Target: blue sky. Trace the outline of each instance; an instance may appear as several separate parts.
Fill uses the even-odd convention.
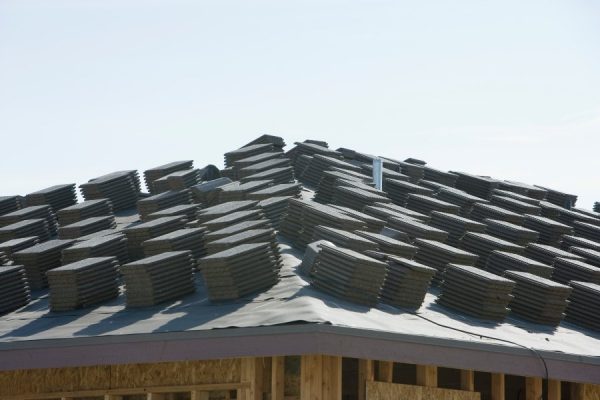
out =
[[[600,128],[600,3],[593,1],[444,1],[408,2],[387,0],[351,1],[276,1],[0,0],[0,82],[1,194],[24,194],[56,183],[81,182],[117,169],[144,169],[173,160],[193,158],[199,167],[211,162],[222,166],[222,154],[265,132],[282,135],[289,144],[306,138],[325,139],[334,148],[342,146],[397,158],[419,157],[438,167],[551,186],[581,196],[578,205],[588,207],[600,199],[599,162]]]

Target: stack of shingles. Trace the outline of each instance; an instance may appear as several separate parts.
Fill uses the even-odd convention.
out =
[[[600,241],[600,226],[582,222],[576,221],[573,225],[575,235],[583,237],[597,242]]]
[[[406,204],[406,208],[408,208],[423,214],[428,215],[433,211],[436,211],[454,214],[458,215],[460,212],[460,207],[456,205],[431,197],[425,195],[417,194],[409,194]]]
[[[399,172],[409,177],[410,182],[416,183],[423,179],[424,175],[424,171],[423,166],[400,161],[385,157],[381,157],[385,160],[389,161],[396,163],[400,168]]]
[[[0,243],[10,240],[20,238],[33,237],[33,236],[37,237],[40,242],[46,241],[50,239],[50,234],[47,221],[44,219],[28,219],[5,226],[0,227]]]
[[[202,223],[198,225],[206,228],[210,231],[214,231],[222,229],[228,226],[236,224],[243,221],[249,221],[251,220],[266,219],[262,210],[257,208],[258,209],[252,209],[241,211],[236,211],[218,218],[213,219]]]
[[[26,204],[30,206],[41,205],[49,205],[54,213],[63,208],[71,206],[77,203],[76,186],[75,184],[60,184],[62,185],[57,185],[47,188],[25,195]]]
[[[282,150],[280,148],[276,148],[272,143],[262,143],[260,144],[255,144],[244,147],[225,153],[224,157],[225,167],[234,167],[236,161],[242,160],[252,156],[256,156],[263,153],[270,153]]]
[[[539,261],[548,265],[552,265],[556,257],[569,258],[581,261],[584,261],[584,258],[579,256],[560,249],[549,245],[545,245],[537,243],[530,243],[525,249],[525,256]]]
[[[482,221],[488,218],[493,219],[501,220],[512,223],[518,225],[523,225],[524,220],[525,216],[503,208],[489,204],[477,203],[473,207],[469,217],[475,220]]]
[[[418,194],[426,196],[431,196],[435,193],[433,190],[423,187],[413,183],[388,178],[384,180],[385,184],[384,190],[387,194],[390,199],[396,204],[403,206],[405,206],[408,198],[409,194]]]
[[[281,269],[282,263],[281,257],[276,237],[275,229],[270,228],[264,228],[260,229],[254,229],[248,230],[210,242],[207,242],[206,246],[208,254],[213,254],[244,244],[267,243],[270,245],[272,253],[277,262],[277,269]]]
[[[427,222],[431,219],[429,215],[422,214],[410,209],[390,203],[386,203],[376,202],[373,206],[369,206],[365,207],[363,211],[368,214],[373,215],[379,218],[383,219],[387,221],[390,217],[394,216],[399,218],[408,217],[420,221]]]
[[[114,229],[116,228],[116,222],[114,216],[110,215],[108,216],[92,217],[64,226],[59,227],[58,232],[58,237],[61,239],[75,239],[98,232],[105,230]]]
[[[290,166],[290,159],[283,157],[279,158],[274,158],[267,160],[254,164],[252,164],[238,170],[236,177],[239,179],[243,178],[265,171],[275,168],[281,168]]]
[[[472,195],[462,190],[451,188],[442,187],[438,191],[436,197],[441,200],[449,203],[454,204],[460,207],[460,214],[463,216],[469,216],[475,203],[482,203],[486,204],[490,202],[486,199],[485,199]]]
[[[563,317],[563,313],[568,305],[568,298],[572,289],[568,286],[525,272],[508,270],[503,276],[515,282],[516,285],[512,293],[514,297],[510,304],[511,313],[530,321],[541,324],[555,326],[559,324]]]
[[[292,159],[292,163],[296,172],[300,178],[308,167],[314,155],[321,155],[341,159],[342,157],[341,153],[322,145],[305,141],[305,143],[295,142],[295,147],[286,154],[286,155]]]
[[[427,166],[424,166],[424,179],[430,181],[436,182],[451,187],[455,187],[457,180],[459,176],[453,173],[444,171]]]
[[[0,266],[0,315],[13,311],[28,304],[31,298],[29,286],[27,280],[25,269],[22,265],[14,265],[10,266]]]
[[[141,258],[144,256],[143,247],[143,242],[152,238],[160,236],[179,229],[183,229],[187,221],[185,217],[177,216],[171,217],[164,217],[136,225],[125,228],[123,231],[127,239],[128,253],[131,260],[136,260]]]
[[[141,220],[147,220],[149,215],[157,211],[163,210],[177,205],[188,204],[192,204],[192,198],[190,190],[182,190],[180,191],[169,191],[161,193],[142,199],[137,202],[137,206]]]
[[[423,166],[427,164],[426,161],[419,159],[411,157],[404,160],[405,162],[418,165],[422,165]]]
[[[496,195],[491,195],[491,204],[510,210],[519,214],[524,214],[541,215],[541,207],[525,202],[520,201],[512,198]]]
[[[337,246],[343,247],[349,249],[359,252],[364,252],[368,250],[372,250],[374,251],[378,249],[377,243],[357,234],[351,232],[322,225],[317,225],[314,230],[312,241],[325,240],[332,243]]]
[[[378,202],[385,203],[390,202],[389,198],[385,197],[385,193],[378,194],[365,190],[354,187],[341,186],[337,186],[334,188],[333,199],[333,203],[342,206],[348,207],[356,210],[361,211],[367,206],[371,206]]]
[[[419,180],[418,185],[434,190],[435,193],[439,192],[442,189],[455,189],[454,187],[442,184],[442,183],[424,179],[420,181]],[[462,192],[464,191],[459,191]]]
[[[369,306],[374,306],[378,303],[381,290],[385,280],[387,267],[385,263],[351,250],[322,244],[314,267],[312,285],[325,292],[348,301]]]
[[[412,309],[417,309],[421,306],[423,302],[433,276],[436,270],[412,260],[403,257],[389,256],[387,260],[387,275],[381,293],[381,301],[392,306],[396,307]]]
[[[521,246],[525,246],[532,242],[537,242],[539,236],[538,232],[527,228],[504,221],[491,219],[485,219],[484,222],[486,225],[486,233],[499,238],[512,242]]]
[[[61,266],[47,272],[48,281],[50,289],[50,307],[52,311],[66,311],[86,307],[112,299],[119,295],[118,264],[115,257],[94,257]]]
[[[230,179],[225,177],[221,177],[211,181],[205,182],[192,186],[191,190],[194,202],[200,204],[204,207],[209,207],[214,205],[219,202],[220,187],[230,184],[233,181]]]
[[[600,213],[594,211],[579,207],[574,207],[573,206],[572,211],[589,216],[598,220],[600,220]]]
[[[280,152],[267,152],[265,153],[260,153],[256,155],[241,159],[234,162],[233,168],[236,179],[239,177],[239,171],[244,168],[267,161],[277,159],[281,159],[284,155]]]
[[[568,250],[572,247],[576,247],[592,249],[600,252],[600,243],[584,238],[578,236],[570,235],[562,235],[561,248],[564,250]]]
[[[246,194],[249,200],[264,200],[273,197],[287,196],[292,197],[299,197],[302,188],[301,184],[297,183],[288,183],[284,184],[278,184]]]
[[[140,187],[138,172],[134,170],[128,171],[119,171],[96,178],[92,179],[86,183],[80,185],[79,187],[85,200],[109,199],[115,212],[135,207],[139,197]]]
[[[96,200],[90,200],[68,207],[59,210],[56,215],[60,226],[65,226],[88,218],[113,215],[113,210],[110,201],[106,199],[100,199]]]
[[[552,275],[552,279],[558,282],[568,284],[568,282],[572,280],[577,281],[590,282],[600,284],[600,268],[582,261],[566,258],[557,257],[554,261],[553,266],[554,270]]]
[[[553,267],[522,255],[514,253],[496,250],[489,253],[485,269],[490,272],[499,275],[503,275],[506,270],[513,270],[527,272],[539,276],[550,279],[553,272]]]
[[[416,238],[420,238],[444,242],[447,240],[448,236],[447,232],[425,224],[409,217],[390,217],[388,220],[388,227],[408,234],[411,240],[415,240]]]
[[[302,154],[295,158],[293,166],[295,178],[302,181],[302,178],[306,170],[307,170],[313,159],[313,157],[305,154]]]
[[[6,258],[12,262],[14,253],[19,251],[33,246],[39,243],[37,236],[32,236],[30,237],[25,237],[13,239],[0,243],[0,253],[3,253]]]
[[[113,256],[117,259],[119,264],[121,265],[129,261],[127,245],[127,240],[123,234],[113,234],[115,235],[100,236],[76,243],[70,247],[66,248],[62,250],[62,263],[63,265],[93,257],[104,257]]]
[[[352,170],[341,168],[334,166],[333,166],[329,169],[334,172],[340,172],[349,175],[359,182],[369,185],[373,185],[373,181],[372,176],[364,175],[363,173]],[[346,177],[342,178],[345,179],[349,179]]]
[[[21,208],[21,203],[18,196],[0,196],[0,215],[3,215],[17,210]]]
[[[237,181],[221,186],[217,189],[218,193],[218,203],[223,203],[235,201],[247,200],[249,193],[264,189],[273,185],[273,180],[269,179],[264,180],[260,180],[243,183]]]
[[[208,293],[208,298],[212,301],[219,301],[234,300],[269,288],[278,282],[278,265],[270,243],[252,243],[242,244],[205,257],[201,259],[199,265]]]
[[[572,226],[576,221],[587,223],[594,225],[600,225],[600,219],[577,211],[564,209],[560,209],[559,212],[558,220],[563,223]]]
[[[525,183],[505,180],[499,182],[499,189],[511,192],[525,196],[530,199],[542,200],[546,198],[547,191],[541,188],[531,185]]]
[[[211,242],[249,230],[254,229],[262,229],[270,227],[268,220],[264,219],[258,220],[243,221],[239,223],[225,227],[225,228],[212,232],[205,232],[203,241],[207,242]]]
[[[378,247],[378,251],[388,255],[392,255],[408,259],[413,259],[418,250],[417,247],[407,243],[382,234],[359,230],[356,230],[354,233],[376,243]]]
[[[55,235],[57,231],[57,223],[55,215],[49,205],[38,205],[34,206],[29,206],[7,214],[0,216],[0,226],[6,227],[7,226],[21,221],[33,219],[45,219],[47,223],[48,228],[51,235]]]
[[[197,219],[197,213],[200,208],[199,204],[181,204],[154,212],[146,216],[146,220],[151,220],[163,217],[180,215],[186,217],[188,221],[192,221]]]
[[[542,216],[549,218],[555,219],[559,219],[558,218],[563,208],[549,202],[545,201],[541,201],[540,200],[539,205],[541,208],[541,212]]]
[[[330,205],[337,209],[345,214],[363,221],[365,223],[367,231],[375,232],[379,232],[383,229],[385,225],[385,221],[381,219],[374,217],[370,215],[350,208],[337,205]]]
[[[569,235],[573,232],[570,226],[562,224],[546,217],[531,215],[525,215],[525,219],[523,225],[526,228],[539,232],[539,242],[543,244],[556,246],[560,243],[561,239],[564,235]]]
[[[441,292],[436,301],[439,304],[482,319],[498,321],[503,321],[509,311],[508,305],[514,297],[510,294],[515,287],[515,282],[474,267],[463,265],[449,264],[444,274],[444,278],[441,288]]]
[[[273,168],[263,171],[241,178],[240,181],[242,184],[255,181],[260,181],[271,180],[275,184],[282,184],[287,183],[294,182],[294,175],[293,168],[290,166],[284,167]]]
[[[59,240],[57,239],[44,242],[14,253],[13,257],[15,264],[24,266],[27,274],[27,278],[31,289],[40,289],[47,286],[47,279],[46,272],[61,265],[61,251],[73,244],[73,240]]]
[[[195,291],[193,275],[194,263],[190,251],[177,251],[163,253],[126,264],[120,268],[124,278],[127,307],[139,307],[155,305],[170,300],[177,299]]]
[[[157,237],[144,241],[142,245],[145,257],[149,257],[155,255],[166,252],[177,251],[190,251],[195,264],[201,258],[206,255],[206,229],[202,228],[187,228],[185,229],[179,229]]]
[[[479,257],[475,254],[453,247],[437,241],[422,239],[416,239],[414,244],[419,248],[414,260],[436,269],[436,273],[434,277],[434,282],[438,283],[442,281],[443,274],[448,264],[456,264],[472,266],[476,264]]]
[[[271,144],[280,151],[286,146],[285,142],[283,138],[275,135],[267,134],[262,134],[262,135],[253,140],[247,144],[242,147],[245,147],[257,144]]]
[[[478,255],[479,259],[477,261],[476,266],[483,269],[486,264],[488,256],[495,250],[501,250],[518,254],[522,254],[525,250],[523,247],[487,234],[472,232],[467,232],[460,241],[460,247],[467,251]]]
[[[499,189],[495,189],[491,194],[496,195],[517,200],[526,203],[537,206],[541,205],[540,204],[541,200],[535,198],[531,198],[521,194],[512,192],[510,191]]]
[[[387,190],[387,180],[390,179],[392,180],[408,182],[410,178],[402,173],[384,167],[382,168],[383,190]],[[373,176],[373,168],[372,164],[361,164],[361,171],[364,175]]]
[[[538,185],[534,185],[539,188],[547,191],[546,195],[545,200],[553,204],[569,209],[576,204],[577,196],[573,194],[570,194]]]
[[[571,247],[570,252],[578,256],[583,258],[587,263],[595,266],[600,267],[600,249],[593,249],[581,247]]]
[[[262,210],[265,217],[273,228],[278,230],[280,226],[282,220],[288,208],[289,200],[293,197],[285,196],[276,196],[260,201],[257,205],[258,208]]]
[[[199,183],[200,179],[200,169],[185,169],[183,170],[175,171],[153,181],[153,193],[160,193],[171,190],[181,190],[189,188]]]
[[[154,194],[160,192],[154,187],[154,182],[158,179],[177,171],[185,170],[189,170],[193,168],[193,160],[184,160],[180,161],[176,161],[163,165],[149,169],[144,172],[144,178],[146,186],[149,192]]]
[[[485,233],[486,225],[479,222],[453,214],[434,211],[431,214],[431,219],[429,225],[442,230],[448,232],[448,237],[446,241],[447,244],[455,247],[459,246],[460,240],[466,232],[474,232]]]
[[[235,212],[249,210],[255,208],[258,202],[251,200],[241,200],[239,201],[234,201],[226,202],[213,206],[199,210],[197,217],[199,223],[203,223],[214,219],[222,217]]]
[[[569,298],[569,303],[566,312],[565,320],[584,327],[600,331],[600,285],[587,282],[571,281],[569,284],[573,290]]]
[[[485,199],[489,199],[493,190],[499,188],[499,181],[495,179],[487,177],[474,175],[468,173],[452,171],[454,174],[459,175],[455,185],[457,188],[475,196],[480,197]]]
[[[318,186],[315,191],[314,201],[322,203],[331,203],[333,199],[333,195],[334,187],[338,185],[343,181],[356,181],[364,183],[361,179],[355,176],[342,171],[324,171],[321,179]]]

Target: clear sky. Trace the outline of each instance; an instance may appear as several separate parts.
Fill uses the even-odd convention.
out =
[[[304,1],[0,0],[0,194],[22,194],[58,183],[81,182],[118,169],[144,169],[178,159],[194,159],[197,166],[213,163],[222,166],[222,155],[264,132],[282,135],[289,144],[308,138],[327,140],[334,149],[342,146],[396,158],[419,157],[438,167],[551,186],[581,196],[578,205],[588,207],[600,199],[600,1],[414,1],[384,0]]]

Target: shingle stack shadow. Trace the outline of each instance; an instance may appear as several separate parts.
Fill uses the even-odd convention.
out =
[[[431,197],[434,193],[434,191],[430,189],[423,187],[413,183],[387,178],[389,179],[385,179],[385,186],[384,190],[387,194],[390,199],[396,204],[403,206],[405,206],[408,198],[409,194],[419,194]]]
[[[118,263],[115,257],[96,257],[74,262],[54,269],[47,272],[47,276],[50,289],[49,293],[50,299],[50,309],[55,312],[72,310],[87,307],[113,299],[119,295]]]
[[[26,195],[25,199],[27,206],[45,205],[49,205],[51,209],[54,213],[63,208],[71,206],[77,203],[76,186],[75,184],[62,184],[49,187]]]
[[[194,203],[198,203],[205,207],[209,207],[214,205],[219,202],[219,196],[220,192],[219,188],[228,184],[233,183],[231,179],[225,177],[221,177],[207,182],[203,182],[193,186],[190,188],[193,198]]]
[[[33,219],[45,219],[47,223],[48,228],[51,235],[55,235],[57,231],[57,223],[55,215],[49,205],[37,205],[35,206],[29,206],[7,214],[0,216],[0,226],[4,227],[21,221]]]
[[[441,242],[445,242],[448,237],[448,233],[442,230],[425,224],[416,220],[405,218],[391,217],[388,221],[388,227],[404,232],[413,240],[420,238],[433,240]]]
[[[25,237],[13,239],[6,241],[0,243],[0,252],[4,254],[7,259],[11,261],[13,260],[13,254],[19,251],[33,246],[39,243],[37,236],[32,236],[30,237]]]
[[[193,275],[194,263],[190,251],[177,251],[163,253],[126,264],[120,267],[125,284],[126,303],[128,307],[142,307],[155,305],[166,301],[180,298],[195,291]]]
[[[128,252],[131,260],[136,260],[144,257],[143,246],[144,241],[160,236],[179,229],[183,229],[187,221],[186,217],[176,216],[171,217],[164,217],[153,220],[126,228],[123,231],[127,239]]]
[[[317,225],[314,230],[312,241],[325,240],[332,243],[337,246],[359,252],[363,252],[369,250],[377,250],[379,245],[375,242],[355,233],[322,225]]]
[[[6,226],[0,227],[0,242],[3,242],[14,239],[36,236],[41,243],[50,239],[50,232],[48,228],[48,222],[44,219],[28,219],[26,220],[20,221]]]
[[[484,221],[486,219],[494,219],[501,220],[512,223],[518,225],[523,225],[525,218],[525,216],[506,209],[501,207],[490,204],[476,203],[473,207],[471,213],[469,214],[469,218],[480,221]]]
[[[314,267],[311,284],[318,289],[339,298],[355,303],[368,306],[374,306],[378,303],[380,293],[386,277],[387,267],[385,263],[351,250],[327,245],[321,245],[321,249]]]
[[[299,197],[302,188],[301,184],[297,183],[288,183],[284,184],[279,184],[275,185],[249,193],[246,197],[250,200],[264,200],[273,197],[287,196],[294,197]]]
[[[157,211],[147,215],[146,220],[153,220],[158,218],[174,216],[184,216],[188,221],[192,221],[197,219],[197,214],[200,207],[198,204],[181,204],[183,205],[178,205]]]
[[[539,243],[548,245],[557,246],[561,241],[563,235],[570,235],[573,231],[570,226],[560,223],[552,219],[540,216],[532,215],[525,215],[525,219],[523,225],[526,228],[539,232]]]
[[[436,270],[412,260],[405,258],[393,256],[388,256],[387,265],[387,273],[381,293],[381,301],[395,307],[412,309],[414,310],[420,308],[423,302],[432,278],[436,272]]]
[[[13,257],[15,264],[23,265],[25,269],[29,286],[32,290],[45,288],[48,284],[46,272],[61,265],[61,251],[73,244],[73,240],[61,240],[55,239],[39,244],[14,253]]]
[[[137,202],[137,206],[140,216],[143,221],[148,220],[148,216],[153,213],[162,210],[178,205],[192,204],[192,198],[190,190],[182,190],[180,191],[169,191],[153,195],[147,198],[141,199]]]
[[[115,257],[120,265],[127,263],[129,260],[127,244],[127,240],[123,234],[116,234],[114,235],[102,236],[93,238],[76,243],[69,247],[62,250],[62,265],[68,264],[88,258],[97,257]]]
[[[499,189],[522,195],[535,200],[544,200],[547,194],[547,190],[525,183],[506,180],[499,182]]]
[[[354,233],[376,243],[379,251],[388,255],[392,255],[408,259],[413,259],[418,250],[416,246],[407,243],[400,240],[389,237],[382,234],[357,230]]]
[[[444,274],[444,279],[441,286],[441,292],[436,301],[439,304],[475,317],[488,320],[501,321],[506,317],[509,311],[509,304],[513,298],[511,294],[516,285],[513,281],[479,269],[471,266],[449,264]]]
[[[592,249],[581,247],[571,247],[570,252],[577,256],[582,257],[587,263],[595,266],[600,267],[600,250]]]
[[[276,148],[272,143],[262,143],[260,144],[255,144],[240,148],[236,150],[231,151],[224,154],[224,162],[226,167],[234,167],[236,161],[242,160],[249,157],[256,156],[263,153],[270,153],[281,150],[280,148]]]
[[[207,254],[206,249],[206,230],[203,228],[187,228],[173,231],[163,235],[144,241],[142,244],[144,256],[148,257],[167,252],[178,251],[190,251],[193,259],[195,263]]]
[[[0,216],[6,214],[16,211],[21,208],[21,203],[18,196],[0,196]]]
[[[553,204],[569,209],[576,204],[577,199],[577,195],[570,194],[556,190],[545,187],[544,186],[534,185],[539,188],[547,191],[546,195],[545,200]]]
[[[243,244],[205,257],[200,260],[199,265],[208,293],[208,298],[213,302],[233,300],[268,289],[278,282],[278,268],[276,256],[273,254],[271,244],[266,243],[259,243]]]
[[[585,248],[600,251],[600,242],[593,241],[588,239],[577,236],[571,235],[564,235],[560,243],[563,250],[568,250],[572,247]]]
[[[460,207],[460,215],[465,216],[465,217],[469,216],[475,203],[481,203],[486,204],[490,202],[486,199],[485,199],[472,195],[462,190],[454,188],[450,188],[442,187],[437,192],[436,197],[440,200],[456,205]]]
[[[108,199],[99,199],[97,200],[91,200],[76,204],[59,210],[56,214],[60,226],[65,226],[88,218],[113,215],[112,205]]]
[[[444,272],[449,264],[456,264],[472,266],[476,265],[478,259],[478,255],[435,241],[423,239],[416,239],[414,243],[418,248],[415,258],[416,261],[433,268],[437,271],[432,280],[437,284],[441,282]]]
[[[193,168],[193,160],[183,160],[181,161],[176,161],[172,162],[146,170],[143,173],[146,186],[149,192],[153,194],[159,193],[155,187],[154,184],[155,181],[174,172],[184,170],[189,170]]]
[[[386,222],[384,220],[374,217],[370,215],[350,208],[337,205],[330,205],[334,208],[349,216],[353,217],[360,220],[364,222],[366,226],[366,230],[373,232],[380,232],[384,227]]]
[[[522,226],[513,224],[502,220],[487,219],[483,221],[486,223],[486,233],[499,238],[516,244],[521,246],[525,246],[530,243],[538,241],[539,233],[536,231],[522,227]]]
[[[573,289],[569,298],[569,304],[566,311],[565,320],[572,323],[594,330],[600,331],[600,285],[587,282],[571,281],[569,284]]]
[[[485,233],[486,225],[480,222],[453,214],[439,212],[434,210],[431,214],[431,218],[429,225],[447,232],[448,236],[446,243],[451,246],[459,247],[461,238],[463,237],[465,233],[470,232]]]
[[[509,306],[512,313],[522,318],[535,323],[553,326],[558,326],[563,317],[568,304],[568,298],[572,290],[571,287],[531,274],[525,272],[515,271],[506,271],[504,277],[517,283],[512,293],[514,297]]]
[[[573,225],[574,230],[574,234],[591,240],[599,242],[600,240],[600,226],[595,225],[587,223],[576,221]]]
[[[260,201],[257,205],[258,208],[262,210],[265,217],[269,222],[274,229],[279,230],[282,220],[287,211],[288,207],[289,201],[293,197],[285,196],[276,196]]]
[[[519,214],[541,215],[541,207],[525,202],[520,201],[512,198],[496,195],[491,195],[491,204],[501,207]]]
[[[488,256],[485,268],[488,271],[497,275],[503,275],[505,271],[510,270],[526,272],[545,278],[550,279],[553,272],[553,268],[552,266],[524,256],[519,254],[497,250],[491,252]]]
[[[237,201],[248,200],[248,195],[249,193],[265,189],[273,185],[273,180],[269,179],[252,181],[243,183],[236,181],[230,183],[222,186],[217,189],[218,193],[218,199],[216,203],[225,203],[233,201]]]
[[[532,258],[548,265],[552,265],[556,257],[569,258],[581,261],[585,261],[584,258],[579,256],[549,245],[545,245],[537,243],[530,243],[525,249],[524,255],[529,258]]]
[[[477,254],[479,257],[477,261],[476,266],[481,269],[485,268],[488,256],[495,250],[498,250],[510,252],[518,254],[523,254],[526,248],[515,244],[495,237],[487,234],[472,232],[467,232],[461,240],[460,248],[472,253]]]
[[[454,214],[458,215],[460,212],[460,207],[454,204],[449,203],[435,198],[424,195],[418,194],[409,194],[406,204],[406,208],[413,210],[426,215],[430,215],[431,212],[436,211]]]
[[[254,229],[264,229],[270,227],[269,221],[265,219],[260,220],[253,220],[245,221],[232,225],[226,227],[220,230],[212,232],[206,232],[204,235],[204,241],[209,242],[221,239],[230,236],[249,230]]]
[[[570,280],[595,283],[600,285],[600,268],[596,266],[577,260],[558,257],[554,261],[553,266],[554,270],[552,276],[553,280],[561,283],[568,284]]]
[[[111,203],[114,211],[119,211],[134,208],[139,198],[140,188],[139,177],[137,171],[132,170],[126,171],[118,171],[92,179],[86,183],[80,185],[79,187],[85,200],[109,199]]]
[[[97,232],[110,229],[116,229],[116,222],[114,216],[102,216],[100,217],[93,217],[85,219],[81,221],[75,222],[69,225],[58,227],[58,235],[59,239],[74,239]]]
[[[3,315],[27,305],[31,301],[30,291],[26,275],[25,268],[21,265],[14,265],[10,266],[0,266],[0,315]]]
[[[456,174],[449,172],[444,171],[427,166],[424,166],[424,180],[436,182],[451,187],[455,187],[458,177]]]
[[[371,206],[379,202],[383,203],[390,202],[390,199],[386,197],[384,192],[380,192],[383,194],[378,194],[365,190],[353,187],[339,186],[335,186],[333,194],[333,203],[342,206],[351,208],[356,210],[361,211],[367,206]]]
[[[294,175],[299,181],[303,182],[302,178],[312,161],[314,157],[304,154],[297,156],[293,165]]]

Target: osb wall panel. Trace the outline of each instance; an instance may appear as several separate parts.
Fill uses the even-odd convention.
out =
[[[589,384],[585,384],[584,386],[585,394],[585,400],[600,400],[600,385]]]
[[[52,369],[4,371],[0,373],[0,396],[44,393],[127,388],[140,388],[152,386],[165,386],[188,385],[215,383],[234,383],[240,381],[240,359],[226,359],[220,360],[174,362],[150,364],[135,364]]]
[[[423,400],[481,400],[480,393],[456,390],[419,386],[368,381],[366,388],[366,400],[393,400],[400,399]]]

